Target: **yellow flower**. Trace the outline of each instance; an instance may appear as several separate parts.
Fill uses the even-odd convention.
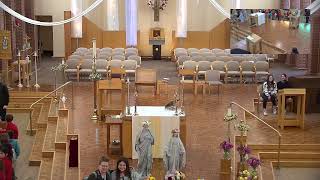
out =
[[[151,176],[150,175],[149,180],[155,180],[155,177]]]
[[[258,179],[258,176],[254,176],[253,180],[254,178],[254,180]]]
[[[243,177],[239,177],[239,180],[244,180],[244,178]]]

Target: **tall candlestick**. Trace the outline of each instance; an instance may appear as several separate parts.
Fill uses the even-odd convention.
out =
[[[17,57],[18,55],[18,74],[19,72],[18,76],[19,80],[18,87],[20,88],[24,87],[23,86],[21,82],[21,63],[20,62],[21,54],[19,49],[18,53]]]
[[[92,41],[93,45],[93,58],[96,58],[96,41],[95,37]]]
[[[231,110],[231,108],[229,107],[227,112],[227,116],[231,116],[232,115]]]

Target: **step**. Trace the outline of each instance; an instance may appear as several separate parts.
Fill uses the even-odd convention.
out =
[[[38,119],[40,115],[40,113],[42,109],[42,104],[38,104],[34,106],[31,116],[32,126],[33,130],[35,130],[38,128],[37,121],[38,123]],[[30,123],[29,121],[27,128],[27,134],[30,134]]]
[[[56,148],[61,148],[61,149],[66,147],[67,139],[67,134],[68,118],[68,110],[59,110],[59,115],[57,123],[57,130],[56,134],[55,141]]]
[[[55,150],[55,139],[57,127],[57,118],[51,118],[48,120],[47,127],[47,128],[45,136],[43,145],[42,152],[54,152]]]
[[[38,180],[51,180],[51,176],[52,170],[53,161],[54,157],[49,158],[48,156],[48,158],[44,158],[42,159],[39,171]]]
[[[48,120],[48,117],[51,104],[52,100],[51,98],[51,101],[47,103],[48,102],[43,103],[41,113],[40,111],[40,115],[38,119],[37,123],[41,125],[42,124],[47,124]]]
[[[10,95],[10,97],[43,97],[50,93],[51,92],[46,92],[40,91],[42,92],[28,91],[9,91]]]
[[[290,167],[307,168],[320,168],[320,161],[280,161],[280,167]],[[276,161],[271,161],[272,167],[274,167],[278,166],[278,162]]]
[[[287,159],[294,160],[298,160],[296,161],[305,160],[312,160],[319,161],[320,159],[320,153],[314,152],[281,152],[280,155],[280,160],[289,160]],[[262,159],[271,159],[273,160],[278,158],[278,153],[276,152],[259,152],[259,157]]]
[[[281,144],[280,149],[282,151],[299,151],[316,152],[320,152],[320,144]],[[249,144],[248,146],[254,151],[278,151],[278,144]]]
[[[30,105],[40,99],[40,97],[10,97],[10,103],[30,103]],[[47,97],[40,101],[40,103],[47,102],[51,99],[51,97]]]
[[[46,132],[46,128],[40,127],[42,128],[38,128],[37,131],[32,148],[32,150],[29,159],[29,165],[32,166],[40,166],[42,157],[42,149]]]
[[[52,171],[51,178],[53,180],[63,180],[65,175],[66,157],[66,149],[56,149],[55,151],[55,155],[54,155]]]

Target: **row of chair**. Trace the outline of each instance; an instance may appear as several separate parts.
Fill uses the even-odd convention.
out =
[[[126,60],[129,56],[135,55],[138,56],[138,50],[135,48],[126,48],[128,49],[120,48],[113,48],[115,49],[109,48],[103,48],[101,49],[97,48],[96,51],[96,55],[98,59],[110,59],[110,57],[115,56],[124,56]],[[88,59],[93,58],[93,52],[92,48],[88,49],[84,48],[79,48],[70,56],[80,56],[84,58],[84,59]],[[70,58],[69,56],[68,60]]]
[[[212,62],[206,61],[202,61],[198,62],[194,61],[185,61],[182,66],[181,69],[186,69],[194,71],[197,75],[197,78],[202,75],[204,75],[205,72],[209,70],[218,70],[223,78],[224,77],[226,83],[230,77],[240,77],[240,82],[242,82],[242,79],[247,77],[251,77],[253,81],[257,81],[257,76],[267,76],[269,73],[269,66],[268,62],[262,61],[253,62],[249,61],[244,61],[240,63],[237,61],[227,61],[229,62],[217,61]]]
[[[199,49],[195,48],[175,48],[174,51],[175,56],[178,53],[189,53],[187,54],[196,53],[212,53],[216,54],[221,53],[230,54],[231,49],[223,49],[225,50],[217,48],[212,49],[204,48]]]
[[[241,63],[243,61],[250,61],[254,62],[261,61],[268,61],[267,55],[265,54],[258,54],[254,55],[245,55],[241,56],[237,55],[221,56],[206,56],[208,57],[198,56],[193,57],[187,56],[180,56],[176,62],[178,67],[181,67],[183,63],[183,62],[192,60],[197,62],[204,61],[214,62],[215,61],[222,61],[226,62],[231,61],[237,61]]]
[[[106,61],[101,59],[96,61],[96,68],[97,72],[103,74],[101,75],[109,76],[113,74],[112,72],[114,71],[118,72],[115,74],[126,75],[132,74],[135,76],[136,69],[138,68],[137,62],[134,60],[123,60],[125,61],[117,60]],[[74,60],[69,60],[65,63],[67,63],[67,69],[64,71],[69,79],[72,75],[76,75],[78,81],[80,80],[80,76],[83,76],[88,77],[89,75],[92,71],[92,60],[80,60],[82,61]]]

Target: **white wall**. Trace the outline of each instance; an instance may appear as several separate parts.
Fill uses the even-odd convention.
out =
[[[241,9],[279,9],[280,7],[280,0],[249,0],[241,0],[241,6],[240,4]]]

